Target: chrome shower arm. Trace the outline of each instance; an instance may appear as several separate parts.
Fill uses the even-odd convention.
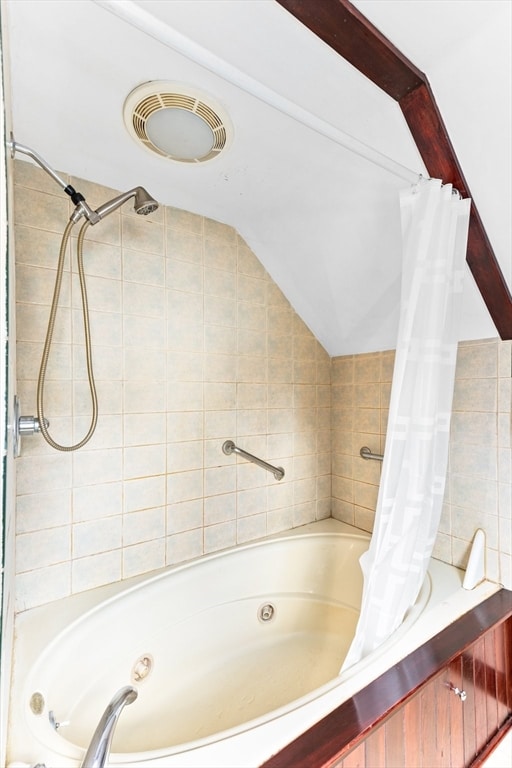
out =
[[[15,141],[11,132],[11,139],[8,143],[11,149],[11,157],[14,158],[16,152],[27,155],[35,161],[69,196],[76,207],[70,218],[75,224],[84,214],[91,224],[95,224],[100,221],[100,217],[90,208],[82,194],[76,191],[71,185],[66,183],[40,155],[32,149]]]
[[[146,215],[158,209],[158,204],[143,187],[137,187],[103,204],[95,211],[88,205],[83,195],[75,190],[72,186],[66,183],[46,162],[39,154],[30,148],[15,141],[12,132],[7,146],[11,148],[11,157],[14,158],[16,151],[25,154],[33,159],[45,172],[49,174],[71,199],[76,206],[69,220],[74,223],[78,222],[82,216],[85,216],[89,223],[93,225],[115,210],[130,198],[135,198],[134,210],[138,214]]]
[[[51,176],[56,183],[66,192],[69,185],[44,161],[44,159],[39,154],[30,148],[15,141],[13,136],[11,133],[11,140],[7,143],[11,150],[11,157],[14,158],[16,152],[29,156],[47,173]]]

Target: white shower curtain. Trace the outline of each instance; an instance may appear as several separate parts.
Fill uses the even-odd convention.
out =
[[[346,669],[380,645],[401,623],[407,611],[414,603],[422,586],[435,540],[442,508],[448,457],[449,433],[458,337],[458,328],[469,220],[470,199],[461,200],[450,185],[443,186],[439,180],[422,180],[415,187],[402,193],[400,198],[403,248],[402,294],[399,328],[384,457],[374,528],[369,550],[361,558],[364,581],[362,608],[355,636],[342,668]]]

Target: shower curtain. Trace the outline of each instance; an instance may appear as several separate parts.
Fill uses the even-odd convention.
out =
[[[374,529],[369,549],[360,559],[364,580],[362,607],[356,633],[342,668],[346,669],[380,645],[400,624],[417,597],[423,583],[434,544],[442,507],[448,458],[449,433],[458,337],[458,327],[469,222],[470,199],[461,200],[450,184],[443,186],[440,180],[422,180],[415,187],[400,194],[403,252],[402,292],[400,317],[386,440]]]

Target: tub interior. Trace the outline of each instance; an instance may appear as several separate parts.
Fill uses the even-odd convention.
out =
[[[207,742],[247,728],[294,708],[339,682],[338,673],[350,645],[358,619],[363,582],[358,560],[370,543],[367,535],[319,534],[286,537],[236,549],[154,577],[96,606],[65,628],[42,651],[27,675],[23,696],[28,728],[41,744],[66,758],[78,759],[89,744],[100,717],[114,694],[124,685],[134,685],[139,693],[135,702],[124,709],[116,727],[111,756],[173,754],[188,745]],[[35,692],[44,702],[41,712],[34,713],[29,704]],[[57,731],[50,722],[60,723]]]
[[[308,595],[272,594],[225,604],[203,612],[176,626],[177,636],[172,643],[172,657],[165,660],[155,658],[154,668],[145,682],[137,685],[138,699],[122,712],[113,741],[113,752],[136,753],[158,750],[210,736],[224,730],[234,728],[288,704],[312,691],[335,677],[349,645],[357,620],[358,612],[345,606],[317,599]],[[75,699],[73,710],[62,713],[72,723],[60,734],[75,744],[86,748],[98,718],[98,690],[104,688],[106,704],[110,695],[99,680],[95,680],[88,691]],[[261,622],[258,618],[258,609],[271,603],[276,609],[271,621]]]

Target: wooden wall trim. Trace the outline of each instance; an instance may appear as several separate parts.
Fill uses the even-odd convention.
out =
[[[468,243],[467,262],[501,339],[512,339],[512,297],[462,171],[426,76],[347,0],[276,0],[288,11],[363,74],[398,102],[430,176],[454,185],[464,197],[472,197],[472,207]]]
[[[263,764],[261,768],[319,768],[330,765],[344,752],[363,738],[388,716],[410,696],[486,632],[490,629],[512,619],[512,592],[502,589],[464,615],[337,708],[286,747]],[[509,648],[509,663],[512,663],[512,652]],[[512,700],[507,704],[512,710]]]

